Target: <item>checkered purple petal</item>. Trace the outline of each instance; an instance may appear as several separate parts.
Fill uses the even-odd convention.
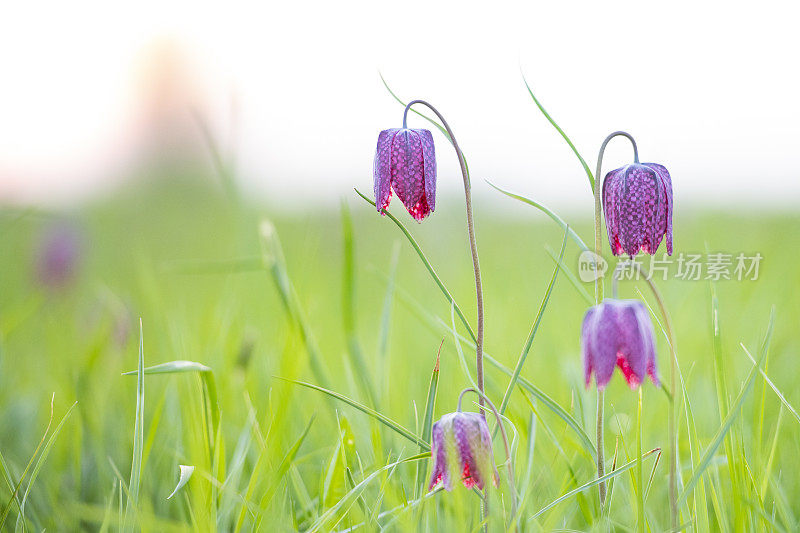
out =
[[[391,154],[392,146],[396,133],[400,130],[395,128],[381,131],[379,135],[373,167],[374,189],[376,208],[379,213],[384,209],[388,207],[391,196]]]

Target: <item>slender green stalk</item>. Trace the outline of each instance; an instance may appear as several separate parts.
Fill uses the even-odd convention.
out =
[[[485,415],[483,411],[484,401],[483,348],[484,326],[483,297],[481,275],[474,226],[471,193],[471,185],[465,159],[461,150],[449,125],[439,111],[426,101],[422,100],[413,100],[406,105],[403,118],[403,128],[406,128],[408,111],[413,105],[418,103],[427,107],[438,117],[446,131],[457,155],[462,173],[466,205],[467,228],[474,271],[476,289],[477,309],[476,369],[477,384],[481,393],[480,398],[481,413]]]
[[[604,294],[603,278],[600,274],[599,265],[602,249],[602,208],[601,204],[602,162],[605,149],[610,140],[617,136],[624,136],[631,141],[634,151],[634,162],[638,163],[638,151],[635,141],[631,135],[622,131],[616,131],[607,136],[601,145],[598,157],[595,178],[593,182],[594,204],[595,261],[595,302],[597,306],[602,302]],[[597,462],[598,478],[602,478],[604,474],[604,455],[603,442],[604,392],[598,388],[597,409]],[[599,493],[601,506],[605,504],[606,490],[606,484],[604,480],[599,485]]]

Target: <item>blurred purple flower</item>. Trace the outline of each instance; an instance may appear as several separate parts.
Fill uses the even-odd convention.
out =
[[[652,324],[645,306],[639,300],[622,300],[606,299],[601,304],[591,307],[584,317],[581,336],[585,379],[588,388],[593,371],[598,389],[604,389],[612,375],[615,365],[621,369],[629,386],[634,390],[644,381],[645,374],[649,375],[652,381],[658,387],[660,383],[656,365],[654,335]]]
[[[451,491],[459,477],[466,488],[476,486],[482,490],[486,480],[491,477],[495,487],[499,482],[499,477],[494,464],[492,449],[492,440],[484,417],[480,413],[456,412],[445,415],[433,425],[431,454],[434,462],[432,475],[429,485],[429,491],[441,481],[446,490]]]
[[[429,130],[421,129],[395,128],[382,131],[379,135],[373,169],[375,201],[379,214],[388,207],[393,189],[414,219],[421,221],[435,210],[436,170],[435,152],[433,138]]]
[[[603,183],[603,203],[606,224],[611,250],[614,255],[627,254],[633,258],[640,250],[653,256],[665,235],[668,255],[672,255],[672,218],[673,204],[671,178],[665,166],[653,163],[635,163],[612,171],[607,174]]]
[[[42,285],[51,289],[62,288],[70,284],[76,276],[82,254],[82,241],[81,236],[75,227],[63,223],[54,226],[47,230],[41,241],[35,264],[37,281]]]

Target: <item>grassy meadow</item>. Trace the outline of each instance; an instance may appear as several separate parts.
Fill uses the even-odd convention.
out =
[[[0,212],[0,517],[2,531],[340,531],[474,531],[482,529],[481,495],[460,485],[452,492],[426,492],[431,466],[426,456],[430,422],[455,409],[457,394],[474,380],[474,352],[469,333],[401,230],[351,191],[342,191],[343,209],[289,213],[237,201],[209,178],[159,179],[65,215],[8,209]],[[674,325],[682,384],[675,402],[678,414],[680,523],[688,531],[796,531],[800,525],[800,432],[798,374],[800,307],[797,254],[792,245],[800,236],[800,216],[771,213],[705,212],[679,209],[675,215],[675,252],[763,255],[758,280],[658,280]],[[584,386],[579,337],[581,320],[593,297],[593,284],[576,281],[579,247],[567,239],[563,259],[506,411],[521,510],[512,518],[506,459],[499,435],[493,443],[501,484],[489,491],[489,530],[536,530],[669,531],[667,393],[648,382],[643,385],[642,417],[638,417],[637,397],[616,374],[606,392],[605,452],[610,480],[608,505],[600,509],[594,459],[596,392]],[[486,333],[486,392],[499,406],[552,279],[565,232],[541,212],[504,196],[474,178],[476,228],[484,281]],[[395,198],[390,209],[409,230],[474,329],[475,293],[461,197],[443,198],[431,219],[415,224]],[[80,234],[80,260],[73,282],[53,290],[37,282],[34,263],[43,233],[66,216]],[[645,298],[661,320],[645,282],[622,281],[620,297]],[[663,382],[669,383],[669,347],[656,323],[658,363]],[[588,244],[593,240],[589,216],[567,221]],[[172,497],[180,478],[179,464],[195,468]],[[767,382],[741,345],[759,362],[773,384]],[[592,198],[584,186],[586,212],[591,213]],[[292,381],[328,388],[331,394]]]

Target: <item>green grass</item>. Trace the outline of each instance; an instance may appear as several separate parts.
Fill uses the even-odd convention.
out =
[[[54,216],[44,212],[0,211],[0,516],[6,531],[143,530],[147,531],[356,530],[477,530],[482,522],[479,494],[465,489],[427,493],[429,423],[455,408],[457,394],[474,374],[471,334],[457,313],[474,329],[473,279],[461,204],[443,198],[434,216],[416,225],[394,201],[391,210],[415,240],[439,278],[440,287],[400,229],[349,190],[342,192],[347,210],[295,214],[231,201],[231,196],[198,176],[130,190],[115,200],[96,203],[70,215],[85,232],[85,252],[77,281],[63,291],[46,291],[33,282],[32,263],[38,240]],[[640,420],[637,397],[616,375],[606,393],[606,446],[609,506],[599,509],[594,457],[594,390],[583,387],[578,330],[593,286],[576,280],[579,247],[546,215],[473,179],[486,311],[486,392],[508,418],[521,504],[519,522],[528,530],[635,530],[640,513],[651,532],[669,529],[667,394],[646,383]],[[680,523],[690,530],[798,530],[800,473],[796,467],[800,436],[798,370],[800,303],[795,250],[789,244],[800,235],[799,216],[678,211],[675,216],[675,252],[759,252],[764,256],[759,281],[659,281],[674,323],[682,381],[678,385]],[[490,491],[490,529],[509,526],[511,505],[505,468],[500,466],[501,488]],[[573,233],[590,243],[590,220],[561,215]],[[654,305],[645,283],[622,282],[622,297],[645,297]],[[669,349],[664,335],[658,335],[658,357],[663,380],[668,378]],[[591,197],[581,181],[575,192],[591,210]],[[494,443],[497,466],[505,460],[499,434]],[[194,467],[188,482],[178,465]],[[466,366],[459,361],[457,338]]]

